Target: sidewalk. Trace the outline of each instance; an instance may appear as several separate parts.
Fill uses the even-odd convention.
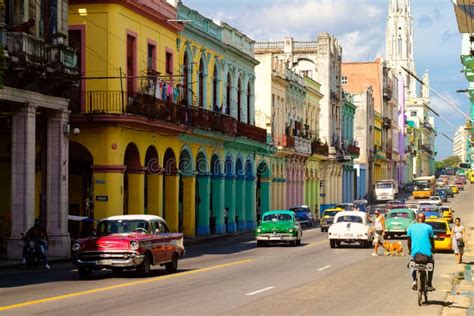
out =
[[[465,190],[457,200],[465,199],[465,209],[460,210],[456,210],[455,217],[459,216],[462,220],[462,224],[465,229],[465,241],[466,245],[463,257],[463,264],[455,264],[454,254],[450,263],[443,266],[443,270],[449,269],[452,277],[452,288],[446,298],[446,304],[442,312],[442,316],[474,315],[474,283],[472,279],[471,266],[474,265],[474,216],[473,212],[474,205],[472,195],[474,192],[474,185],[467,185]]]

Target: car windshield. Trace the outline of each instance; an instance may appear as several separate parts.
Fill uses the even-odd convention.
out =
[[[123,234],[135,232],[139,232],[144,233],[149,231],[149,223],[145,220],[135,220],[132,219],[128,220],[106,220],[100,221],[97,227],[97,235],[105,235],[118,233]]]
[[[275,221],[288,221],[292,220],[292,219],[291,215],[287,214],[279,213],[281,214],[276,213],[274,214],[268,214],[264,215],[263,220],[264,222]]]
[[[448,207],[444,207],[439,209],[442,210],[440,211],[446,212],[450,211],[450,208]]]
[[[432,226],[433,230],[436,231],[440,231],[445,232],[447,231],[447,227],[446,223],[442,222],[425,222],[429,225]]]
[[[363,221],[362,217],[358,216],[344,215],[346,216],[342,216],[338,217],[337,222],[337,223],[344,222],[359,223],[363,223]]]
[[[377,183],[376,186],[377,189],[390,189],[392,188],[392,184],[390,183]]]
[[[323,215],[324,216],[334,216],[339,212],[337,211],[325,211]]]
[[[410,215],[406,212],[391,212],[389,215],[390,218],[408,218],[409,216]]]

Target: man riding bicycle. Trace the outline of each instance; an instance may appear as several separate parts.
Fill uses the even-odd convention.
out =
[[[432,291],[436,291],[432,284],[434,269],[434,260],[433,256],[434,244],[434,235],[432,226],[425,223],[425,214],[420,212],[417,216],[417,223],[411,225],[408,229],[407,236],[408,250],[413,259],[417,263],[433,263],[433,270],[428,272],[427,286],[425,290]],[[412,273],[413,284],[412,289],[417,291],[416,273],[415,269]]]

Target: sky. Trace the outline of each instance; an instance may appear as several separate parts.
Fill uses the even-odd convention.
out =
[[[343,47],[343,61],[373,61],[377,56],[385,57],[385,37],[388,8],[388,0],[181,0],[185,5],[198,11],[205,16],[217,20],[221,20],[240,30],[255,41],[266,41],[281,40],[288,35],[297,40],[315,40],[320,32],[327,32],[336,36]],[[464,93],[457,93],[456,90],[467,88],[468,83],[461,71],[463,67],[460,61],[461,43],[461,36],[458,31],[453,5],[450,0],[411,0],[414,32],[414,51],[417,74],[421,77],[425,70],[429,70],[431,87],[456,105],[465,113],[469,113],[469,99]],[[457,127],[464,124],[465,119],[437,96],[431,93],[431,107],[454,126],[435,116],[435,123],[438,133],[436,140],[437,161],[452,155],[452,143],[441,134],[443,133],[452,139]]]

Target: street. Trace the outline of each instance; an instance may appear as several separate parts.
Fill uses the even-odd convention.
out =
[[[124,315],[131,314],[154,315],[158,314],[177,315],[210,315],[283,314],[364,315],[368,314],[385,315],[404,314],[432,315],[441,314],[443,307],[451,305],[446,300],[447,293],[451,291],[451,282],[454,276],[449,267],[454,261],[453,254],[436,254],[436,266],[434,284],[438,291],[429,294],[429,306],[417,307],[416,292],[411,290],[411,279],[407,267],[408,257],[370,256],[372,249],[362,249],[349,246],[331,250],[325,234],[317,228],[304,230],[302,246],[296,247],[277,245],[257,249],[253,236],[248,235],[220,240],[187,248],[186,258],[180,262],[178,274],[167,275],[163,269],[156,267],[151,278],[138,278],[130,271],[117,278],[107,271],[95,273],[92,280],[80,281],[72,264],[56,264],[51,271],[43,270],[29,271],[19,270],[1,271],[0,276],[0,314],[5,315]],[[465,191],[456,196],[450,203],[456,211],[455,216],[466,217],[473,204],[474,185],[468,185]]]

